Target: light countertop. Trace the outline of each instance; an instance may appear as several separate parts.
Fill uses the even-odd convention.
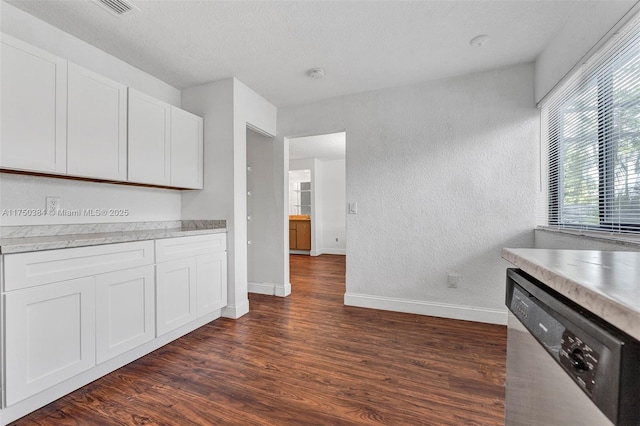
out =
[[[203,220],[199,221],[136,222],[101,224],[45,225],[6,227],[0,227],[0,254],[6,254],[87,246],[117,243],[219,233],[226,232],[226,220]]]
[[[502,257],[527,273],[591,312],[630,335],[640,340],[640,252],[616,251],[537,249],[516,249],[504,248],[502,252]]]

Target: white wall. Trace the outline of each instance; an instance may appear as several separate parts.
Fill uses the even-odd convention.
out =
[[[346,131],[348,136],[346,159],[347,202],[358,202],[358,214],[347,216],[347,270],[345,303],[355,305],[467,319],[504,323],[507,314],[504,305],[504,272],[508,264],[499,257],[501,247],[532,247],[535,222],[534,196],[538,181],[538,112],[534,105],[533,64],[528,64],[401,88],[358,94],[311,104],[279,109],[278,138],[286,148],[288,137]],[[460,288],[447,288],[447,272],[461,275]]]
[[[345,160],[300,159],[300,160],[289,160],[289,170],[299,170],[310,169],[312,176],[312,243],[311,256],[326,254],[346,254],[346,203],[345,199],[346,185],[346,167]]]
[[[118,222],[165,220],[180,220],[181,200],[180,191],[155,189],[128,186],[9,174],[1,173],[0,178],[0,207],[5,209],[18,208],[44,208],[46,196],[57,196],[62,198],[61,203],[62,208],[67,209],[104,207],[129,209],[131,215],[124,217],[93,217],[89,216],[75,217],[50,216],[40,217],[20,217],[0,216],[1,226],[72,223]],[[132,87],[180,107],[180,91],[150,75],[139,70],[83,41],[48,24],[2,1],[1,6],[1,31]]]
[[[183,193],[182,210],[183,219],[210,217],[227,220],[228,284],[228,305],[222,314],[227,317],[237,318],[249,312],[247,264],[247,178],[246,174],[247,160],[247,126],[266,134],[275,135],[277,109],[237,79],[227,79],[220,81],[187,89],[182,92],[183,108],[203,116],[205,125],[204,134],[204,189],[194,193]],[[273,250],[284,251],[284,216],[274,231]],[[278,280],[278,291],[283,295],[291,293],[288,281]],[[278,149],[278,153],[274,160],[281,164],[282,149]],[[284,195],[278,192],[277,205],[284,203]],[[283,277],[284,269],[280,263],[278,276]]]
[[[628,1],[613,0],[604,2],[583,2],[577,3],[572,14],[555,37],[538,57],[535,64],[535,91],[536,101],[541,100],[583,57],[593,47],[598,43],[605,34],[621,20],[624,16],[637,2],[636,0]]]
[[[45,209],[45,197],[51,196],[59,197],[61,201],[60,207],[65,210],[90,209],[127,209],[129,213],[125,216],[96,216],[82,215],[78,217],[52,216],[43,216],[39,217],[0,215],[0,226],[95,223],[154,221],[180,220],[180,191],[165,189],[140,187],[79,181],[23,175],[0,174],[0,209]]]
[[[319,254],[346,254],[346,164],[345,160],[321,161],[317,163],[316,175],[319,185],[318,207],[321,212],[321,220],[319,225],[318,248]]]
[[[281,220],[278,215],[279,209],[275,195],[281,188],[276,188],[274,176],[274,142],[273,137],[268,137],[251,130],[247,129],[247,165],[252,170],[247,172],[247,191],[252,194],[247,196],[247,214],[251,219],[247,221],[247,228],[248,238],[251,244],[247,246],[248,262],[248,288],[249,292],[274,295],[279,287],[277,283],[281,281],[279,259],[278,253],[273,250],[273,230]]]

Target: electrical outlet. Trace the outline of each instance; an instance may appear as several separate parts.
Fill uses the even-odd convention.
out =
[[[461,279],[460,275],[453,274],[449,273],[448,275],[447,282],[447,287],[450,288],[458,288]]]
[[[60,198],[58,197],[46,197],[46,214],[51,216],[55,216],[60,208]]]

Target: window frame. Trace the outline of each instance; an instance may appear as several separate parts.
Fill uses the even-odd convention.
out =
[[[565,214],[564,205],[564,165],[566,145],[560,141],[565,120],[561,117],[564,113],[563,108],[557,108],[552,111],[548,111],[548,170],[549,186],[548,203],[548,222],[551,227],[622,233],[640,233],[640,223],[624,223],[611,220],[615,206],[615,165],[618,142],[613,136],[614,120],[614,70],[611,69],[604,73],[590,77],[595,80],[597,95],[598,196],[598,224],[594,225],[586,223],[567,223],[564,218]]]

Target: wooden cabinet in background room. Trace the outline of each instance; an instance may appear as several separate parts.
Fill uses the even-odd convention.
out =
[[[290,224],[289,229],[290,250],[304,250],[306,251],[311,250],[311,225],[310,220],[290,220],[289,223]]]

